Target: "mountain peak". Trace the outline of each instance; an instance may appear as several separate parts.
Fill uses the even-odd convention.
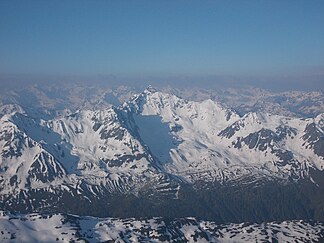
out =
[[[144,93],[153,93],[157,92],[157,88],[156,90],[152,85],[149,85],[144,91]]]

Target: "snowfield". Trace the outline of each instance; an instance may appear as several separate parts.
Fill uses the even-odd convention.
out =
[[[185,218],[166,221],[162,218],[140,219],[127,219],[105,218],[84,217],[62,214],[54,214],[44,215],[35,213],[26,215],[12,214],[2,211],[0,214],[0,242],[92,242],[196,242],[285,242],[321,242],[324,238],[324,224],[319,222],[295,221],[272,222],[259,224],[246,223],[238,224],[222,224],[220,225],[210,221],[200,221],[193,218]]]

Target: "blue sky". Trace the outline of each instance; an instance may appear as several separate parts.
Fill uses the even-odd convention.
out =
[[[156,0],[142,1],[48,1],[30,1],[0,0],[0,74],[19,74],[23,73],[47,75],[112,75],[129,77],[146,76],[171,76],[184,75],[190,77],[221,75],[283,75],[295,73],[323,73],[324,59],[324,1],[318,0],[272,0],[255,0],[173,1],[160,1]]]

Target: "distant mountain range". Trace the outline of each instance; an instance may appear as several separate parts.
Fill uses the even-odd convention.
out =
[[[52,119],[56,117],[73,113],[79,110],[93,110],[104,109],[112,105],[118,106],[130,99],[130,97],[141,92],[145,88],[128,86],[113,86],[108,83],[104,84],[93,82],[88,84],[69,82],[52,83],[48,82],[22,85],[16,85],[15,88],[4,85],[0,91],[0,117],[13,111],[25,112],[33,116],[40,116],[44,119]],[[178,88],[161,86],[159,90],[188,100],[201,102],[207,99],[210,99],[219,103],[223,106],[229,107],[242,116],[250,112],[256,112],[293,117],[304,118],[314,117],[324,112],[324,95],[323,90],[319,87],[314,91],[285,91],[277,92],[253,87],[231,88],[202,88],[194,87]]]
[[[12,109],[13,113],[3,115],[0,121],[0,209],[5,210],[27,212],[64,212],[85,215],[123,217],[143,217],[162,216],[171,218],[191,216],[223,222],[242,222],[246,221],[259,222],[273,220],[302,219],[324,220],[324,113],[311,118],[297,118],[258,112],[250,112],[240,116],[236,111],[210,99],[202,101],[190,101],[149,87],[143,92],[133,96],[122,104],[101,109],[81,110],[72,113],[59,115],[54,118],[42,117],[42,111],[35,113],[26,112],[22,109]]]

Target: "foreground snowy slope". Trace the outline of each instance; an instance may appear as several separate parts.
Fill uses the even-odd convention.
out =
[[[237,224],[222,224],[220,225],[210,221],[200,221],[193,218],[185,218],[172,220],[172,221],[161,218],[139,219],[124,219],[83,217],[63,214],[56,214],[44,215],[40,214],[16,215],[4,212],[0,212],[0,238],[1,242],[67,242],[75,241],[82,242],[243,242],[298,242],[302,243],[309,242],[321,242],[324,238],[324,225],[318,222],[296,221],[273,222],[258,224],[247,223]]]
[[[164,203],[174,204],[173,211],[178,212],[181,199],[190,202],[197,190],[218,190],[221,196],[232,195],[224,192],[223,187],[230,189],[229,185],[239,186],[248,185],[242,192],[263,184],[278,183],[278,188],[284,187],[288,184],[293,186],[306,185],[304,189],[291,190],[287,193],[281,189],[273,193],[289,195],[294,192],[293,198],[299,196],[299,190],[307,190],[308,186],[317,188],[310,190],[315,196],[322,188],[322,172],[324,168],[324,114],[314,118],[302,119],[267,114],[249,113],[241,117],[233,111],[211,100],[200,102],[188,101],[175,96],[157,91],[150,87],[143,92],[134,96],[120,107],[111,107],[100,110],[81,110],[69,115],[45,121],[40,117],[32,117],[17,112],[0,118],[0,183],[1,209],[28,211],[41,210],[59,211],[63,209],[72,212],[85,213],[104,212],[106,216],[114,212],[126,213],[115,209],[121,200],[129,210],[125,215],[132,215],[130,200],[135,200],[138,207],[145,211],[145,215],[154,215],[155,209],[160,207],[159,202],[168,208]],[[301,214],[311,218],[310,212],[316,212],[304,203],[301,208]],[[221,211],[227,205],[221,202],[212,206]],[[293,208],[293,215],[298,214],[299,205]],[[184,212],[191,212],[191,206],[184,208]],[[214,200],[206,199],[208,204],[215,204]],[[316,205],[323,199],[315,198]],[[70,203],[80,201],[78,206]],[[225,218],[232,217],[229,211]],[[257,215],[261,219],[268,215]],[[95,211],[93,205],[101,209]],[[321,212],[318,218],[324,217]],[[215,217],[220,214],[216,211]]]

